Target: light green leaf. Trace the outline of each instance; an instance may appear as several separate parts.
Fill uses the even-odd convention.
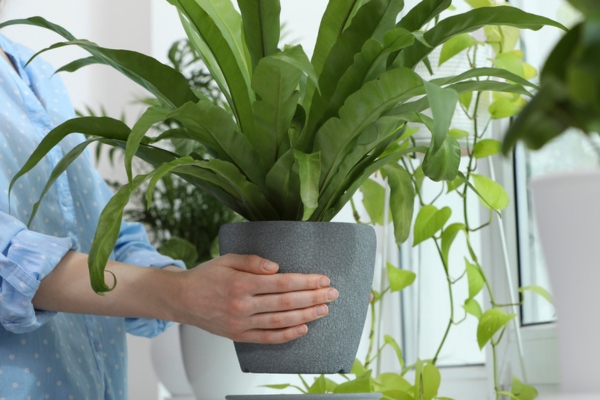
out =
[[[340,384],[334,389],[333,393],[367,393],[371,391],[372,383],[371,370],[368,370],[365,374],[359,376],[354,380],[346,382]]]
[[[483,139],[475,144],[473,151],[473,156],[476,158],[483,158],[495,155],[500,153],[502,144],[500,141],[493,139]]]
[[[449,193],[460,188],[464,182],[463,178],[459,176],[458,176],[452,181],[448,181],[446,182],[447,186],[447,193]]]
[[[430,156],[433,157],[437,151],[441,148],[445,140],[451,124],[455,111],[458,100],[458,93],[450,89],[443,89],[437,85],[425,81],[424,83],[434,123],[433,137],[432,144],[430,148]]]
[[[478,344],[481,349],[492,339],[493,335],[506,325],[511,320],[515,317],[515,313],[510,315],[499,309],[494,309],[487,310],[480,318],[477,330],[477,336]]]
[[[469,295],[468,299],[473,299],[483,288],[485,284],[484,278],[481,271],[479,266],[471,263],[465,258],[466,270],[467,277],[468,281],[468,291]]]
[[[372,224],[383,225],[385,194],[385,189],[378,183],[371,179],[368,179],[361,185],[360,190],[363,195],[363,204],[370,218]]]
[[[422,400],[432,400],[437,396],[440,384],[441,384],[441,376],[440,372],[437,367],[433,364],[428,363],[423,367],[422,376]]]
[[[538,396],[538,391],[533,387],[525,384],[521,382],[518,378],[513,376],[512,386],[511,388],[511,392],[515,397],[516,399],[521,400],[535,400]]]
[[[516,102],[509,99],[505,97],[499,97],[489,106],[488,111],[492,119],[500,119],[512,117],[518,114],[522,107]]]
[[[399,374],[395,373],[382,373],[377,376],[374,380],[374,391],[379,393],[383,393],[385,394],[393,391],[402,392],[409,392],[412,386],[404,377]],[[396,397],[389,396],[396,400],[397,396]]]
[[[423,171],[425,175],[434,181],[442,181],[440,180],[452,181],[456,178],[460,164],[461,151],[460,146],[456,139],[448,135],[447,134],[441,148],[436,153],[431,153],[431,147],[429,148],[422,165]]]
[[[321,375],[316,378],[315,378],[314,382],[311,386],[308,391],[308,394],[322,394],[326,393],[327,386],[326,382],[325,377],[324,375]]]
[[[455,239],[457,235],[460,231],[465,231],[465,225],[462,223],[453,223],[444,229],[441,240],[441,247],[442,257],[444,262],[445,268],[448,264],[448,259],[451,246]]]
[[[424,241],[434,236],[437,232],[441,230],[449,219],[453,211],[448,206],[440,209],[432,205],[424,205],[418,213],[414,226],[414,238],[413,247]]]
[[[485,176],[477,174],[471,174],[476,189],[481,197],[486,200],[481,203],[486,207],[495,210],[504,210],[509,204],[509,198],[506,192],[502,186],[491,179]]]
[[[470,106],[472,100],[473,94],[473,92],[464,92],[459,95],[459,102],[468,110]]]
[[[403,353],[400,347],[393,337],[389,335],[384,335],[384,339],[385,343],[393,348],[396,354],[400,367],[403,369],[405,365],[405,361],[403,357]]]
[[[351,370],[351,374],[353,374],[357,376],[361,376],[365,374],[368,371],[363,365],[359,359],[355,359]]]
[[[297,160],[299,165],[300,191],[301,196],[304,207],[304,213],[301,221],[307,221],[318,206],[319,194],[318,186],[321,170],[321,153],[306,154],[299,151],[295,150],[294,155]]]
[[[390,203],[391,213],[394,224],[394,231],[396,242],[399,246],[406,241],[410,233],[410,227],[412,222],[414,210],[415,192],[411,176],[409,172],[398,164],[388,164],[383,168],[386,173],[389,186],[390,186]]]
[[[465,302],[463,306],[464,310],[468,313],[474,316],[478,319],[480,319],[483,313],[481,307],[478,302],[474,299],[470,298],[465,301]]]
[[[525,291],[529,291],[538,295],[542,297],[551,304],[554,305],[553,298],[551,294],[544,288],[540,286],[524,286],[519,289],[519,292],[523,293],[524,295]]]
[[[416,278],[416,274],[414,272],[402,269],[396,267],[392,264],[388,262],[387,265],[387,273],[390,286],[392,292],[397,292],[402,290],[409,286],[414,282]]]
[[[465,50],[478,44],[477,40],[467,33],[463,33],[452,38],[447,41],[443,46],[440,54],[439,65],[440,66],[447,61],[460,53]]]
[[[497,55],[492,61],[492,62],[495,67],[505,69],[521,77],[524,77],[524,69],[522,60],[524,56],[523,52],[519,50],[514,50],[512,51],[504,52]]]
[[[469,132],[463,130],[457,129],[450,129],[448,133],[450,136],[457,140],[464,138],[469,136]]]
[[[495,5],[493,0],[465,0],[470,6],[474,8],[487,7],[491,7]]]

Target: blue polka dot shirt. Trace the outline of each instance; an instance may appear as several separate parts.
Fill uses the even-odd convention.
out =
[[[126,332],[147,337],[155,336],[165,330],[169,323],[160,320],[132,319],[48,312],[34,309],[32,299],[42,279],[49,274],[67,252],[73,250],[85,253],[89,251],[100,212],[111,196],[111,192],[94,168],[88,153],[78,158],[56,182],[45,196],[31,225],[26,227],[34,206],[53,169],[65,154],[84,139],[81,135],[70,135],[31,171],[17,181],[10,194],[10,208],[8,187],[11,180],[46,134],[55,126],[74,116],[72,105],[60,80],[50,65],[38,58],[25,66],[33,52],[0,35],[0,46],[8,55],[17,70],[0,58],[0,400],[40,400],[53,399],[70,400],[127,399]],[[111,259],[141,266],[160,267],[183,264],[159,255],[150,245],[143,226],[124,222]]]

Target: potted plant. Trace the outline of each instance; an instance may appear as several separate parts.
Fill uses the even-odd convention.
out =
[[[59,71],[73,71],[90,64],[108,64],[149,90],[157,99],[131,128],[120,121],[105,117],[74,118],[50,132],[15,178],[13,184],[65,136],[77,131],[97,136],[74,148],[57,167],[56,176],[90,143],[98,140],[125,148],[125,165],[129,179],[104,209],[90,254],[91,286],[99,293],[110,290],[103,278],[104,267],[115,240],[123,210],[133,191],[148,181],[147,194],[149,199],[158,179],[171,172],[200,187],[251,222],[226,228],[234,239],[223,237],[221,251],[256,253],[280,263],[285,273],[290,265],[317,266],[312,272],[326,273],[341,293],[326,319],[316,321],[306,337],[283,346],[240,345],[242,370],[266,372],[350,372],[368,306],[375,247],[373,229],[361,225],[328,223],[372,174],[380,169],[389,178],[394,206],[392,213],[397,241],[401,244],[408,237],[415,194],[410,174],[397,161],[420,152],[424,156],[422,172],[435,181],[456,179],[461,147],[447,131],[460,94],[482,89],[529,94],[521,77],[498,68],[474,69],[458,76],[427,81],[413,71],[416,65],[427,61],[432,49],[461,34],[489,25],[509,25],[532,30],[559,23],[509,7],[484,7],[445,19],[421,36],[419,29],[450,6],[450,0],[423,0],[396,23],[404,2],[397,0],[331,0],[323,17],[312,61],[299,46],[280,48],[279,1],[238,1],[241,14],[226,0],[170,0],[180,13],[184,28],[226,98],[226,107],[218,107],[190,87],[180,73],[147,56],[130,51],[107,49],[85,40],[78,40],[63,28],[38,17],[6,22],[0,26],[27,24],[48,28],[67,39],[50,47],[78,45],[92,54],[65,66]],[[173,138],[200,142],[210,151],[210,158],[194,153],[185,156],[156,146],[163,140]],[[422,121],[432,132],[429,146],[412,146],[405,128],[407,121]],[[152,126],[168,119],[178,121],[182,127],[168,130],[153,138],[146,135]],[[133,176],[132,159],[137,156],[155,167],[150,173]],[[262,240],[274,235],[274,245],[253,248],[246,233]],[[345,263],[337,272],[322,270],[326,256],[328,265],[338,257]],[[262,352],[269,358],[249,366]],[[284,252],[280,255],[271,251],[277,246]],[[333,350],[336,355],[325,355],[325,350]],[[430,108],[432,118],[422,113]],[[347,326],[352,319],[357,326]]]
[[[600,171],[590,170],[549,175],[534,180],[531,185],[535,212],[542,246],[556,300],[562,390],[568,393],[575,392],[600,393],[600,384],[590,366],[600,357],[600,347],[597,342],[600,325],[592,316],[595,312],[595,306],[599,300],[594,283],[600,278],[595,248],[599,234],[600,215],[597,209],[596,200],[600,194]],[[592,0],[569,0],[570,4],[581,12],[582,21],[569,31],[556,45],[550,54],[541,73],[540,88],[530,103],[512,124],[505,137],[503,149],[506,155],[520,141],[533,150],[541,148],[573,127],[589,136],[600,131],[600,4]],[[592,149],[597,146],[592,142]]]

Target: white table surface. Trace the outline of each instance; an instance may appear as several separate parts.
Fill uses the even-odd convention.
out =
[[[600,400],[600,393],[594,394],[582,394],[564,394],[542,395],[536,399],[538,400]]]

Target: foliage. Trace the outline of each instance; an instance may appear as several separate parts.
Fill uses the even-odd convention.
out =
[[[520,140],[531,149],[539,149],[571,127],[576,128],[587,134],[600,132],[600,8],[596,0],[569,0],[581,12],[585,19],[568,32],[557,44],[546,61],[541,73],[539,91],[511,126],[504,140],[503,151],[506,155]]]
[[[220,105],[193,88],[181,73],[144,55],[126,50],[107,49],[86,40],[78,40],[66,30],[39,17],[5,22],[0,25],[27,24],[48,28],[67,39],[44,50],[75,45],[87,50],[92,56],[68,64],[60,71],[73,71],[91,64],[107,64],[147,89],[155,98],[133,127],[106,117],[84,117],[71,120],[50,132],[11,184],[35,165],[60,139],[73,132],[91,133],[104,142],[124,148],[129,182],[115,195],[102,214],[90,256],[90,269],[93,289],[100,293],[111,290],[103,280],[104,265],[114,245],[123,209],[136,189],[145,186],[149,200],[158,180],[172,173],[199,187],[248,220],[330,221],[358,190],[368,191],[370,176],[381,173],[390,185],[391,216],[398,245],[404,243],[412,233],[416,242],[434,241],[444,262],[455,238],[480,229],[467,223],[446,225],[453,211],[425,201],[419,193],[426,178],[466,198],[466,191],[473,191],[490,211],[490,218],[507,204],[501,187],[488,178],[475,174],[476,160],[495,154],[499,143],[483,141],[485,129],[477,130],[481,93],[496,93],[490,112],[494,119],[514,115],[535,86],[528,81],[532,70],[521,60],[522,54],[515,50],[514,28],[537,30],[546,25],[564,28],[554,21],[486,0],[472,0],[473,10],[441,19],[440,14],[451,6],[451,0],[423,0],[398,21],[405,2],[401,0],[330,0],[323,16],[313,56],[310,61],[300,46],[280,46],[280,0],[238,0],[240,15],[229,0],[169,0],[177,9],[192,46],[200,54],[225,100]],[[307,391],[385,391],[387,398],[428,399],[436,398],[441,376],[435,365],[440,349],[434,357],[406,367],[399,346],[388,337],[385,345],[396,350],[403,373],[373,377],[368,368],[369,360],[356,366],[357,378],[334,387],[330,380],[320,377]],[[470,289],[464,309],[480,319],[478,343],[496,345],[511,318],[492,297],[490,310],[483,312],[473,296],[488,284],[473,250],[466,268]],[[464,35],[483,29],[496,54],[491,67],[474,67],[456,76],[429,79],[413,71],[421,63],[430,69],[433,49],[441,47],[442,63],[463,51],[477,52],[478,42]],[[463,132],[450,129],[456,105],[472,117],[476,128],[468,152],[471,158],[466,171],[459,171]],[[209,154],[157,148],[161,141],[174,139],[203,145]],[[390,292],[409,285],[413,277],[390,268]],[[424,125],[430,133],[426,144],[417,144],[408,123]],[[152,165],[150,172],[133,176],[132,158],[138,157]],[[167,121],[178,122],[155,137],[147,134],[151,128]],[[403,375],[407,369],[416,373],[415,384],[407,383]],[[368,196],[374,205],[382,191],[377,189]],[[418,215],[413,219],[415,198],[421,206]],[[439,349],[455,321],[453,314]],[[371,209],[369,213],[379,220],[384,213]],[[444,267],[450,294],[453,281]],[[529,388],[522,384],[518,389],[529,394]],[[75,155],[67,155],[65,165]],[[376,293],[376,303],[383,294]]]
[[[501,217],[502,212],[509,204],[509,198],[503,187],[489,177],[478,171],[478,163],[501,152],[501,142],[491,138],[488,130],[491,121],[516,115],[525,103],[526,94],[502,92],[502,87],[490,87],[482,85],[460,96],[458,103],[433,88],[432,92],[440,103],[437,114],[438,121],[442,112],[446,112],[446,119],[451,119],[455,113],[461,114],[471,122],[471,128],[467,131],[449,127],[448,135],[461,141],[463,164],[452,169],[458,171],[455,179],[435,183],[426,173],[426,159],[404,157],[397,168],[391,164],[380,170],[390,189],[390,213],[394,221],[394,228],[401,226],[395,218],[409,218],[412,231],[395,235],[402,238],[399,243],[410,236],[414,247],[433,243],[440,259],[440,271],[447,283],[449,313],[450,317],[441,341],[431,358],[407,365],[400,346],[389,336],[377,331],[377,305],[387,293],[404,289],[417,278],[412,272],[399,269],[388,263],[385,271],[389,285],[382,293],[374,292],[374,300],[371,305],[371,319],[370,346],[364,359],[356,361],[353,371],[354,377],[342,376],[341,384],[321,376],[310,385],[303,379],[304,386],[295,388],[306,393],[379,392],[386,399],[446,399],[440,396],[440,372],[436,365],[451,329],[469,318],[476,318],[478,322],[473,337],[480,349],[491,345],[494,365],[494,389],[497,397],[506,396],[516,399],[535,399],[538,391],[513,377],[511,392],[501,391],[496,370],[496,349],[515,315],[504,311],[520,304],[501,304],[497,302],[476,250],[471,244],[473,234],[490,225],[493,219]],[[439,50],[439,58],[435,66],[439,67],[459,55],[466,60],[464,74],[485,69],[478,65],[483,57],[493,67],[513,74],[503,77],[515,83],[515,76],[523,87],[534,87],[528,80],[536,76],[536,70],[522,60],[523,54],[515,49],[520,33],[519,28],[504,26],[484,26],[484,36],[462,33],[445,42]],[[384,225],[385,193],[381,177],[371,177],[360,186],[364,207],[370,220],[365,223]],[[469,219],[469,192],[475,193],[484,209],[488,209],[489,221],[475,227]],[[398,362],[397,372],[381,372],[377,375],[371,367],[386,348],[394,351]],[[538,285],[520,288],[519,293],[532,292],[552,302],[551,295]],[[461,201],[460,207],[439,206],[441,199],[447,196],[458,196]],[[449,255],[461,239],[466,243],[467,253],[459,257]],[[439,187],[439,195],[430,200],[422,191],[425,185]],[[475,8],[495,6],[493,1],[467,1]],[[416,198],[418,205],[416,214],[413,218],[412,203],[400,202],[400,198]],[[444,25],[443,20],[433,22],[424,28],[425,33]],[[404,134],[406,138],[414,139],[417,130],[410,127]],[[455,312],[455,301],[461,299],[462,313]],[[466,291],[458,290],[455,285],[466,280]],[[375,337],[383,337],[381,347],[375,348]],[[450,262],[461,259],[462,266],[451,266]],[[480,302],[484,291],[490,303]],[[435,122],[436,114],[435,104],[430,100]],[[443,82],[448,78],[440,77],[429,82]],[[462,270],[459,277],[452,276],[452,271]],[[362,224],[359,214],[355,212],[356,221]],[[434,269],[428,268],[425,273],[437,273]],[[286,385],[272,385],[271,388],[282,388]],[[495,71],[497,77],[501,77],[500,71]],[[487,104],[487,110],[481,109]]]

